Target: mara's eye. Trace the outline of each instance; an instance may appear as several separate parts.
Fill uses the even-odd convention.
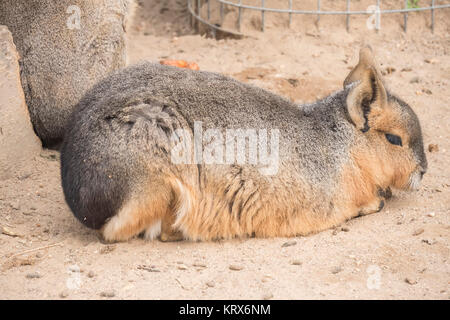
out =
[[[390,143],[394,145],[402,146],[402,141],[401,137],[397,136],[398,135],[389,134],[385,134],[386,138],[389,142]]]

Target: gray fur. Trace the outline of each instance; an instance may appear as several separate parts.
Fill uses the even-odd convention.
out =
[[[60,141],[64,134],[64,128],[73,107],[91,86],[111,72],[125,66],[124,20],[127,9],[127,0],[109,0],[100,2],[93,0],[1,0],[0,5],[0,24],[6,25],[12,32],[14,41],[21,56],[21,80],[34,129],[45,145],[50,146]],[[67,23],[73,13],[67,11],[72,4],[81,8],[81,22],[80,29],[69,29]]]

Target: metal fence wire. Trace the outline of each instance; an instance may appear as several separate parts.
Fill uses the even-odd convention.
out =
[[[345,1],[346,7],[346,11],[331,11],[321,10],[321,0],[317,0],[317,10],[293,10],[293,0],[286,0],[286,9],[265,7],[265,0],[260,0],[261,6],[243,4],[243,0],[188,0],[188,9],[193,18],[192,21],[196,21],[209,27],[213,33],[219,31],[233,35],[240,36],[244,36],[241,32],[241,25],[244,9],[247,10],[259,11],[261,16],[261,31],[265,30],[265,13],[270,12],[286,14],[286,18],[290,28],[293,14],[304,15],[317,15],[317,21],[319,21],[321,15],[342,15],[346,16],[346,28],[349,32],[350,20],[350,16],[355,15],[375,15],[375,29],[379,30],[381,14],[403,14],[404,18],[404,22],[403,27],[405,32],[407,31],[408,19],[408,13],[424,11],[430,11],[431,21],[431,31],[434,32],[435,22],[435,11],[441,9],[450,8],[450,4],[445,4],[437,5],[435,0],[428,0],[426,4],[422,7],[418,7],[415,1],[411,0],[398,1],[403,4],[397,9],[381,10],[381,0],[375,0],[371,10],[359,11],[351,10],[351,0],[340,0]],[[236,30],[227,29],[222,26],[224,19],[224,14],[226,6],[234,7],[238,9],[236,25]],[[211,22],[211,8],[213,3],[219,5],[220,15],[220,23],[215,23]],[[206,10],[203,9],[206,5]]]

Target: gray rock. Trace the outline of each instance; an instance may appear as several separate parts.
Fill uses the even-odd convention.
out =
[[[299,265],[297,266],[302,265],[302,262],[299,260],[294,260],[290,263],[293,265]]]
[[[336,274],[342,271],[343,270],[342,267],[338,266],[334,268],[333,268],[331,272],[332,274]]]
[[[32,0],[1,0],[0,5],[0,24],[6,25],[11,31],[21,57],[21,71],[22,85],[34,128],[45,145],[52,145],[62,139],[66,122],[74,106],[86,91],[96,82],[111,72],[125,66],[125,20],[129,0],[106,0],[102,1],[82,0],[75,1],[69,0]]]
[[[417,83],[421,82],[421,78],[416,76],[416,77],[411,78],[410,83]]]
[[[271,293],[267,293],[265,294],[264,294],[262,298],[264,299],[262,300],[269,300],[273,298],[273,294]]]
[[[240,265],[231,265],[230,264],[229,269],[235,271],[239,271],[244,269],[244,267]]]
[[[406,277],[404,281],[409,284],[412,285],[413,285],[417,284],[417,280],[413,278],[409,277]]]
[[[32,272],[34,273],[28,273],[26,276],[27,279],[37,279],[42,277],[40,273],[36,272]]]
[[[290,241],[289,241],[282,244],[282,247],[287,247],[296,245],[298,243],[294,240]]]
[[[102,297],[110,298],[115,297],[115,292],[112,290],[105,290],[107,291],[102,291],[100,294],[101,298]]]

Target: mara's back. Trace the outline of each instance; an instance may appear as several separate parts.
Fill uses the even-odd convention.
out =
[[[174,109],[179,117],[183,118],[192,131],[196,122],[201,122],[203,131],[209,128],[228,129],[280,129],[280,141],[284,157],[293,152],[295,156],[310,153],[318,149],[311,146],[320,142],[323,148],[333,148],[340,141],[348,140],[352,133],[353,128],[341,120],[345,115],[345,99],[349,90],[341,91],[316,103],[302,106],[293,103],[282,97],[260,88],[239,82],[231,78],[215,73],[189,70],[149,63],[143,63],[127,68],[108,77],[95,86],[86,94],[77,107],[69,128],[69,138],[78,132],[85,134],[99,130],[107,132],[108,128],[92,126],[88,132],[83,132],[83,128],[78,129],[73,127],[106,123],[115,115],[135,112],[134,117],[148,118],[144,105],[161,104]],[[103,138],[96,135],[91,138]]]

